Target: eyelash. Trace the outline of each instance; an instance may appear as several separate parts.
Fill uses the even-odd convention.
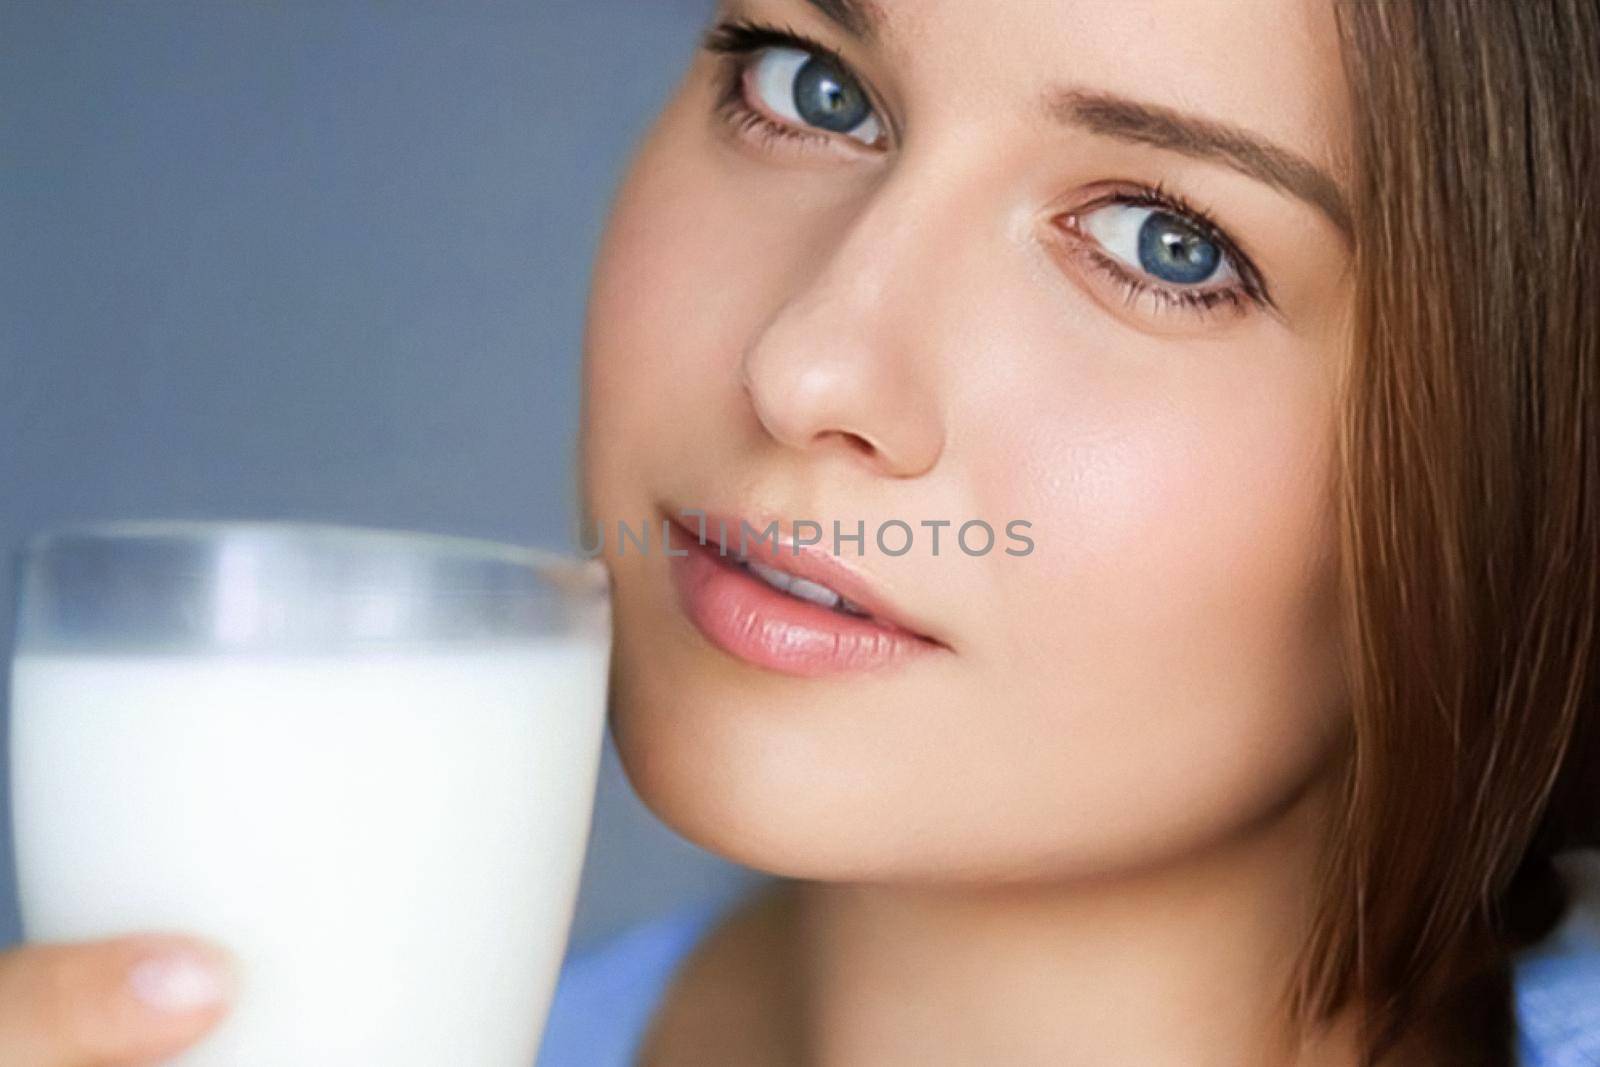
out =
[[[1077,243],[1075,250],[1124,289],[1125,304],[1131,306],[1142,296],[1151,296],[1169,307],[1179,307],[1202,314],[1226,309],[1240,314],[1252,307],[1276,310],[1276,306],[1258,269],[1213,219],[1210,213],[1158,184],[1105,195],[1069,213],[1065,227]],[[1229,287],[1209,290],[1172,288],[1132,273],[1123,263],[1101,250],[1097,242],[1078,231],[1077,220],[1083,214],[1112,204],[1156,209],[1177,216],[1220,249],[1237,274],[1239,280]]]
[[[1151,297],[1167,308],[1178,308],[1203,316],[1224,310],[1239,314],[1254,308],[1276,309],[1259,270],[1206,212],[1158,184],[1107,195],[1070,213],[1063,229],[1074,236],[1076,252],[1091,266],[1123,289],[1125,304],[1131,307],[1142,297]],[[1149,207],[1176,215],[1220,248],[1238,275],[1237,284],[1213,290],[1175,289],[1135,274],[1077,229],[1076,219],[1087,212],[1113,204]],[[719,22],[704,34],[701,47],[724,60],[714,111],[737,135],[749,137],[766,146],[779,145],[821,147],[836,141],[835,134],[808,131],[772,119],[749,105],[745,95],[745,80],[752,57],[767,49],[777,47],[794,49],[820,56],[847,73],[851,67],[836,50],[793,30],[742,19],[732,19]]]
[[[766,144],[778,142],[819,146],[835,140],[831,134],[807,131],[772,119],[751,107],[745,99],[744,80],[753,56],[769,48],[780,47],[804,51],[824,58],[845,72],[851,68],[836,51],[795,31],[739,19],[718,22],[705,36],[702,46],[709,52],[726,57],[715,105],[716,113],[740,135],[753,135]]]

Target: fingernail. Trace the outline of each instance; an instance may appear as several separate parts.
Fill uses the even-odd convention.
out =
[[[216,963],[191,953],[180,953],[149,958],[138,963],[130,970],[127,983],[134,996],[151,1008],[168,1013],[189,1013],[216,1006],[226,1000],[228,989],[228,977]]]

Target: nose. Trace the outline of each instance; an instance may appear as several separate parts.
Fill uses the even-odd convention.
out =
[[[928,326],[929,266],[938,261],[927,240],[926,214],[919,228],[911,196],[895,196],[892,178],[829,238],[806,282],[797,288],[747,346],[741,364],[742,385],[766,434],[785,447],[813,454],[835,453],[851,457],[888,477],[913,478],[931,471],[943,452],[946,437],[936,357],[919,328]]]

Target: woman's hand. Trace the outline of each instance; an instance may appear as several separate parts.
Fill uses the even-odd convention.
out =
[[[229,959],[220,951],[194,939],[161,935],[144,935],[90,943],[23,946],[0,954],[0,1067],[111,1067],[122,1064],[159,1062],[192,1044],[224,1016],[232,989]]]

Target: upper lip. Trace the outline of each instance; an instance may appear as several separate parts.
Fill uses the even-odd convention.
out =
[[[703,544],[713,546],[730,559],[745,557],[827,587],[869,614],[874,622],[946,648],[946,643],[931,635],[925,626],[893,604],[875,579],[853,568],[819,546],[795,545],[792,522],[774,517],[759,519],[706,511]],[[698,511],[668,514],[671,521],[691,539],[700,540]],[[741,520],[757,535],[747,537],[741,551]],[[774,521],[778,526],[777,539],[761,536]],[[831,538],[832,527],[819,521],[824,528],[824,544]]]

